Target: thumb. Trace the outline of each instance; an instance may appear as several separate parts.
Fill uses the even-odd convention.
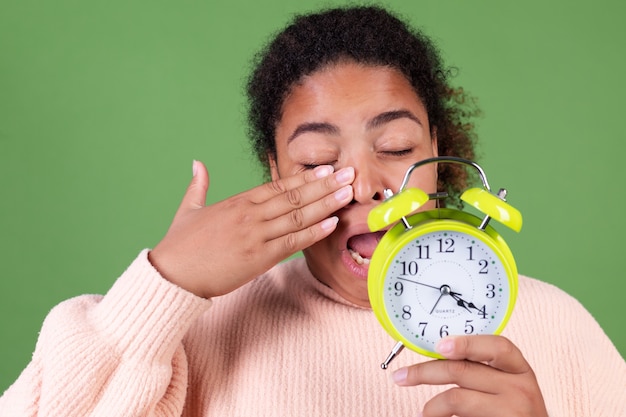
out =
[[[203,208],[206,204],[206,197],[209,184],[209,179],[208,172],[204,164],[200,161],[194,160],[192,165],[193,177],[183,198],[180,208],[181,210],[196,209]]]

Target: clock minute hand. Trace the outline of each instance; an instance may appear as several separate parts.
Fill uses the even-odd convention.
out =
[[[411,280],[404,278],[401,277],[397,277],[398,280],[400,280],[416,284],[424,286],[438,290],[440,290],[440,287],[438,287],[427,284],[417,281]]]

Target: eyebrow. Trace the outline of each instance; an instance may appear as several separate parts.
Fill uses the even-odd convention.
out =
[[[366,127],[369,131],[369,129],[373,129],[397,119],[406,118],[412,120],[422,126],[421,120],[413,113],[404,109],[400,109],[402,110],[397,110],[385,112],[378,115],[369,121],[368,122]]]
[[[310,132],[328,134],[333,135],[337,135],[339,132],[339,128],[335,125],[329,123],[317,122],[312,122],[308,123],[304,123],[298,126],[288,139],[287,142],[288,143],[295,139],[298,136],[304,133]]]
[[[369,130],[377,128],[392,121],[403,118],[407,118],[415,122],[420,125],[422,125],[421,120],[413,113],[408,110],[400,109],[381,113],[367,122],[366,129]],[[311,122],[300,124],[290,136],[287,140],[288,144],[297,137],[302,134],[310,132],[326,134],[332,135],[336,135],[340,133],[339,127],[330,123],[322,122]]]

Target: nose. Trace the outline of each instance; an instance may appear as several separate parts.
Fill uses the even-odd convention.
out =
[[[354,197],[352,203],[357,203],[366,204],[375,201],[379,201],[383,199],[383,194],[384,186],[382,182],[382,175],[375,167],[360,165],[355,168],[355,179],[353,183]]]

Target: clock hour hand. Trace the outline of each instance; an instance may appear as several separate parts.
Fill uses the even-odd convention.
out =
[[[457,301],[457,305],[464,308],[468,311],[471,312],[470,308],[472,308],[476,310],[480,310],[471,302],[468,302],[464,300],[460,297],[462,294],[451,291],[450,291],[449,295],[455,300]]]

